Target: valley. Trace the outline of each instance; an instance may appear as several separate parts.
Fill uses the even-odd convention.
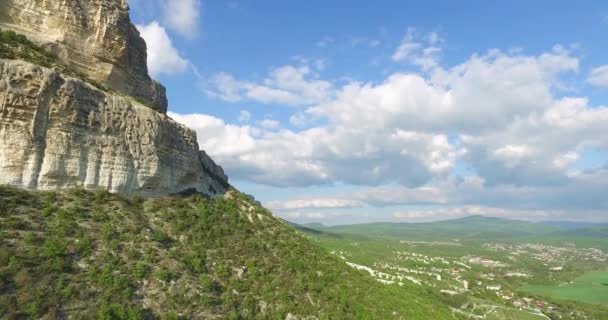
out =
[[[457,220],[415,225],[422,236],[405,232],[400,237],[396,231],[383,235],[372,226],[352,226],[356,231],[367,227],[368,232],[357,234],[346,226],[327,227],[317,228],[319,233],[308,233],[309,237],[354,268],[365,271],[379,282],[387,286],[408,287],[422,287],[439,296],[443,303],[448,304],[455,315],[470,319],[604,319],[608,314],[608,304],[605,299],[608,295],[608,286],[604,285],[608,263],[608,252],[597,247],[581,247],[574,244],[575,240],[563,238],[561,244],[556,244],[554,238],[543,242],[541,234],[535,234],[536,242],[528,242],[529,234],[521,238],[514,237],[492,240],[479,236],[475,224],[462,224]],[[509,225],[515,225],[521,230],[526,223],[477,217],[464,219],[488,226],[485,230],[500,229],[509,230]],[[423,232],[432,229],[452,227],[452,233],[444,233],[432,240],[432,234]],[[398,229],[399,223],[388,227],[383,224],[383,229]],[[412,229],[414,225],[403,224],[402,229]],[[449,238],[457,234],[461,237]]]

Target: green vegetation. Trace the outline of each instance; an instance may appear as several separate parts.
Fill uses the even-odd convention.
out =
[[[485,318],[488,320],[543,320],[547,319],[546,317],[529,312],[511,309],[507,309],[503,307],[496,307],[490,310]]]
[[[23,60],[46,67],[52,67],[56,65],[56,59],[39,46],[28,40],[26,36],[18,34],[11,30],[5,31],[0,29],[0,58],[4,59],[19,60]]]
[[[447,306],[441,304],[433,292],[422,287],[407,284],[402,287],[382,285],[366,273],[347,266],[342,260],[319,247],[262,208],[251,198],[233,190],[223,198],[209,199],[199,195],[144,200],[137,197],[129,199],[102,191],[31,192],[0,186],[0,315],[5,319],[46,318],[66,317],[80,319],[190,319],[213,318],[240,319],[285,319],[289,313],[298,317],[314,316],[320,319],[450,319],[454,318]]]
[[[418,281],[420,285],[435,293],[441,303],[452,307],[456,315],[480,319],[588,319],[606,319],[608,315],[606,300],[608,296],[608,281],[605,270],[608,257],[605,244],[607,239],[601,233],[606,225],[594,225],[572,229],[550,224],[480,217],[476,216],[455,220],[429,223],[407,224],[378,223],[327,227],[319,225],[298,226],[297,230],[309,236],[312,241],[345,260],[372,269],[377,279],[387,279],[406,282]],[[570,285],[559,285],[575,281]]]
[[[522,287],[521,291],[562,300],[578,301],[593,304],[601,304],[608,305],[608,272],[589,272],[575,279],[571,282],[564,283],[556,285],[527,285]]]

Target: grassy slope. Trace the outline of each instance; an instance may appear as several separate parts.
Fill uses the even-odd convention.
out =
[[[601,304],[608,305],[608,272],[589,272],[575,279],[572,283],[568,283],[557,285],[528,285],[521,288],[522,291],[540,295],[547,296],[557,299],[564,300],[579,301],[592,304]]]
[[[197,196],[145,200],[124,198],[101,191],[31,192],[0,186],[0,314],[3,318],[16,319],[67,316],[74,318],[123,319],[157,318],[164,319],[194,318],[261,319],[284,319],[288,313],[301,317],[311,315],[324,319],[451,319],[451,313],[422,288],[410,287],[383,286],[363,273],[346,266],[342,261],[315,245],[246,196],[234,191],[224,198],[212,200]]]

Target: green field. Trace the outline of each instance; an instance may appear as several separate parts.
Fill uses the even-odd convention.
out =
[[[528,312],[512,309],[496,308],[486,315],[486,320],[543,320],[548,317]]]
[[[572,283],[568,283],[557,285],[529,285],[522,287],[521,291],[539,295],[546,296],[556,299],[565,300],[578,301],[593,304],[601,304],[608,305],[608,272],[589,272],[575,279]]]

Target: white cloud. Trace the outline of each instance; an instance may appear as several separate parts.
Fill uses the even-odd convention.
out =
[[[214,75],[210,82],[215,86],[212,88],[207,88],[206,85],[204,89],[208,96],[221,99],[225,101],[232,102],[237,102],[242,100],[241,93],[246,84],[236,80],[233,76],[226,73],[221,73]]]
[[[200,9],[201,7],[200,0],[163,0],[164,21],[169,28],[186,37],[192,37],[196,35],[198,26],[198,22],[200,15]]]
[[[311,198],[309,199],[297,199],[281,201],[271,201],[264,203],[265,207],[271,210],[291,210],[314,209],[324,209],[347,208],[353,208],[360,207],[363,205],[360,201],[347,199],[333,198]]]
[[[250,121],[251,117],[251,113],[245,110],[241,110],[238,117],[238,122],[243,123],[247,123]]]
[[[290,212],[282,212],[278,214],[280,216],[286,219],[291,220],[295,220],[304,222],[307,221],[315,221],[324,220],[328,219],[333,216],[326,213],[318,212],[305,212],[294,211]]]
[[[445,189],[438,186],[424,186],[412,188],[400,186],[402,187],[375,187],[362,191],[356,192],[350,195],[351,198],[374,206],[409,205],[432,204],[446,204],[453,200]]]
[[[554,217],[568,218],[567,214],[558,212],[556,208],[570,209],[585,208],[591,211],[608,208],[608,201],[601,200],[608,181],[608,169],[573,171],[569,168],[587,148],[608,151],[608,106],[593,106],[585,97],[566,97],[558,90],[561,76],[578,70],[579,60],[562,47],[557,46],[548,52],[532,56],[516,51],[506,53],[495,49],[483,55],[473,55],[460,64],[446,69],[438,64],[427,74],[395,73],[378,83],[350,81],[337,90],[331,82],[319,79],[311,70],[291,66],[274,70],[258,83],[237,80],[226,75],[214,92],[225,100],[254,99],[261,101],[286,101],[293,95],[313,106],[293,113],[289,122],[306,129],[265,131],[261,122],[255,127],[230,125],[216,118],[200,115],[175,115],[178,120],[195,128],[199,133],[199,143],[236,179],[282,187],[304,186],[339,183],[371,186],[368,191],[330,197],[372,206],[411,205],[447,205],[461,207],[504,208],[512,212],[549,212]],[[472,176],[464,178],[453,177],[458,163],[469,168]],[[429,34],[425,41],[430,44],[441,42],[437,35]],[[399,187],[379,187],[389,183],[401,184]],[[315,81],[326,82],[321,87],[310,83]],[[325,87],[331,94],[312,94],[325,91]]]
[[[168,111],[169,116],[179,122],[184,124],[193,129],[196,130],[199,141],[204,141],[205,150],[214,156],[219,157],[226,157],[238,155],[252,151],[255,147],[255,141],[253,137],[256,135],[256,129],[248,126],[238,126],[226,124],[223,120],[212,116],[199,114],[182,115]]]
[[[406,33],[399,46],[393,54],[391,59],[398,62],[403,61],[419,67],[424,70],[428,70],[437,67],[439,64],[439,56],[442,50],[442,46],[444,41],[436,32],[432,32],[426,35],[421,36],[415,28],[408,28]]]
[[[523,159],[533,156],[533,152],[529,146],[523,145],[508,145],[497,149],[493,153],[493,157],[498,160],[504,163],[506,167],[512,168],[519,164]]]
[[[177,120],[197,130],[200,144],[205,150],[223,164],[228,171],[242,179],[278,186],[322,184],[335,181],[358,184],[377,184],[387,181],[394,181],[409,185],[420,185],[432,177],[447,175],[456,155],[454,151],[444,135],[436,134],[393,132],[381,130],[373,131],[363,131],[358,127],[349,128],[343,127],[313,128],[298,132],[288,130],[256,132],[255,128],[226,125],[221,120],[203,115],[184,115],[170,114]],[[250,146],[229,154],[224,149],[234,150],[237,146]],[[220,139],[227,139],[222,144]]]
[[[171,40],[163,27],[158,22],[154,21],[147,25],[136,25],[137,28],[146,42],[148,55],[147,62],[150,75],[156,77],[162,74],[170,75],[183,73],[188,70],[189,62],[179,54],[178,50],[174,47]]]
[[[608,88],[608,65],[602,65],[604,66],[597,67],[595,68],[591,71],[587,80],[589,83],[595,86],[601,87]]]
[[[564,154],[559,155],[554,158],[553,163],[554,166],[559,169],[564,169],[566,168],[573,163],[580,159],[580,155],[578,153],[570,151]]]
[[[296,112],[296,113],[289,117],[289,123],[298,128],[302,128],[307,126],[313,122],[313,119],[308,114],[301,112]]]
[[[276,120],[269,119],[266,119],[259,121],[259,124],[262,128],[270,130],[278,129],[280,126],[280,122]]]
[[[333,86],[330,82],[318,79],[318,75],[307,66],[295,66],[288,65],[272,69],[266,77],[259,83],[237,80],[232,75],[225,73],[220,73],[212,77],[210,81],[204,84],[204,89],[209,96],[221,99],[230,102],[236,102],[244,99],[248,99],[267,104],[276,104],[290,106],[302,106],[311,105],[326,101],[332,97],[333,93]],[[320,63],[315,60],[314,64]]]
[[[532,220],[544,220],[561,216],[567,213],[563,211],[539,210],[517,210],[492,207],[476,206],[468,206],[439,208],[420,210],[401,211],[393,213],[392,217],[399,220],[420,221],[429,221],[460,218],[475,215],[479,215],[491,217]]]

